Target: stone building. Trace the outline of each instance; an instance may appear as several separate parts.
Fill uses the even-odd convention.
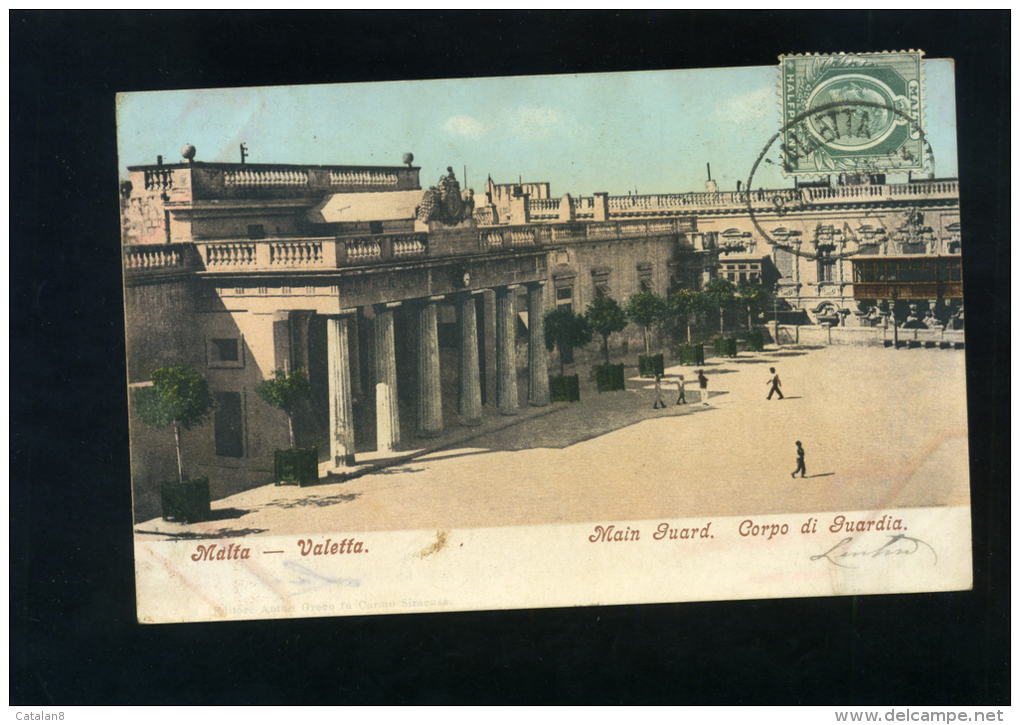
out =
[[[313,390],[312,402],[294,421],[299,445],[317,445],[324,466],[342,471],[361,451],[388,451],[456,425],[475,425],[488,413],[512,415],[523,406],[549,404],[542,314],[555,305],[582,312],[599,292],[622,301],[643,288],[663,295],[678,287],[699,287],[716,274],[776,283],[785,301],[816,319],[867,312],[855,307],[854,266],[863,255],[926,254],[959,259],[959,214],[955,180],[911,184],[632,196],[550,197],[548,183],[525,188],[490,183],[478,202],[449,171],[433,186],[422,190],[418,167],[204,163],[186,146],[182,163],[132,166],[121,188],[129,385],[143,386],[158,367],[186,363],[205,374],[217,403],[209,422],[184,434],[189,474],[210,477],[213,498],[271,481],[273,450],[287,446],[287,420],[253,392],[275,370],[307,369]],[[132,470],[138,519],[158,515],[158,483],[176,470],[168,433],[150,430],[132,417]],[[620,345],[634,344],[641,335],[636,329],[619,336]],[[884,279],[883,295],[898,292]],[[837,257],[849,249],[859,256]]]
[[[691,220],[690,245],[712,256],[705,268],[692,260],[685,264],[674,261],[673,285],[697,288],[713,276],[722,276],[733,282],[757,281],[775,290],[786,307],[800,314],[803,322],[872,324],[878,308],[900,320],[931,312],[943,324],[962,324],[961,241],[958,180],[954,179],[927,179],[889,185],[882,177],[797,184],[795,188],[719,191],[713,181],[709,192],[616,196],[596,195],[574,199],[528,201],[527,221],[550,223],[563,220],[569,210],[577,220],[622,220],[684,218]]]

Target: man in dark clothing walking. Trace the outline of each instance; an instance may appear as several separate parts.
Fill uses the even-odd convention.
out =
[[[800,441],[796,441],[797,469],[791,473],[791,478],[795,478],[797,473],[801,473],[802,478],[806,478],[805,451]]]
[[[767,399],[771,400],[773,394],[778,394],[780,400],[784,398],[783,394],[780,388],[781,382],[779,377],[774,367],[770,367],[769,369],[771,376],[767,383],[771,385],[771,388],[768,394]]]

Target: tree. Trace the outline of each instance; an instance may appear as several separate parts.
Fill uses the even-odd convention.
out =
[[[297,410],[298,405],[309,398],[311,393],[311,387],[306,373],[299,369],[289,373],[279,370],[273,371],[273,378],[262,381],[255,389],[257,394],[269,405],[283,411],[287,417],[290,447],[295,448],[295,440],[293,418]]]
[[[748,331],[752,330],[752,314],[764,310],[770,298],[770,292],[758,282],[742,281],[737,284],[737,295],[745,306],[747,313],[747,319]]]
[[[720,328],[720,335],[724,334],[724,314],[726,309],[733,306],[735,299],[735,288],[732,282],[725,278],[721,277],[717,277],[705,284],[704,295],[711,305],[719,310]]]
[[[603,350],[606,366],[610,364],[608,345],[608,338],[610,334],[621,331],[627,326],[627,315],[616,301],[607,295],[599,295],[587,307],[585,314],[588,324],[592,330],[603,337]]]
[[[185,479],[182,458],[180,433],[204,421],[214,404],[207,382],[203,376],[189,366],[171,366],[155,370],[152,374],[152,385],[138,390],[135,400],[136,412],[144,423],[154,428],[161,429],[169,426],[173,427],[178,470],[178,482],[183,485]]]
[[[631,320],[643,328],[645,356],[650,354],[650,331],[652,326],[661,323],[666,317],[666,303],[662,297],[651,291],[643,291],[630,297],[627,304],[626,313]]]
[[[565,374],[565,359],[569,349],[587,344],[591,341],[591,331],[584,316],[575,313],[565,307],[560,307],[545,312],[544,321],[545,344],[549,351],[557,347],[560,362],[561,376]]]
[[[671,295],[668,302],[670,314],[683,319],[686,327],[686,343],[691,344],[691,336],[692,320],[709,309],[709,304],[702,293],[691,289],[679,289]]]

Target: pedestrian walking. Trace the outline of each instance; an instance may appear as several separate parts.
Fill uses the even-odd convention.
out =
[[[791,473],[791,478],[795,478],[797,473],[801,473],[802,478],[806,478],[805,451],[800,441],[796,441],[797,469]]]
[[[784,396],[781,390],[781,381],[774,367],[770,367],[769,370],[771,376],[767,382],[771,387],[767,396],[768,401],[772,399],[773,394],[778,394],[779,399],[782,400]]]
[[[708,385],[709,381],[707,377],[704,374],[703,370],[698,370],[697,372],[700,391],[700,397],[703,405],[709,405],[708,401],[709,395]]]
[[[675,404],[678,405],[685,404],[687,403],[685,393],[685,380],[683,375],[680,375],[676,382],[678,390],[678,397]]]
[[[661,375],[657,374],[656,373],[654,387],[655,400],[653,404],[653,409],[664,408],[666,407],[662,397],[661,379]]]

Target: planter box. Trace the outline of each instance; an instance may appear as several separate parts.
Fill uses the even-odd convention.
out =
[[[753,329],[747,333],[747,349],[751,351],[763,351],[765,346],[765,333],[760,329]]]
[[[162,510],[162,516],[164,520],[190,523],[208,520],[210,513],[210,503],[209,484],[207,476],[201,478],[185,480],[182,484],[175,480],[161,482],[160,490]]]
[[[677,356],[681,364],[688,365],[704,365],[704,347],[701,343],[694,345],[679,345],[677,348]]]
[[[596,369],[596,376],[597,388],[599,392],[605,392],[625,389],[624,368],[623,364],[610,365],[606,366],[598,366]]]
[[[274,470],[276,485],[297,485],[301,486],[318,483],[318,452],[316,447],[295,449],[276,450],[274,454]]]
[[[737,342],[735,338],[724,338],[720,337],[715,339],[714,344],[714,351],[716,356],[721,357],[736,357],[737,353]]]
[[[579,385],[579,378],[577,374],[569,376],[550,376],[549,383],[551,400],[554,402],[574,402],[580,400]]]
[[[656,355],[639,355],[639,373],[641,377],[653,377],[664,374],[664,358],[661,353]]]

